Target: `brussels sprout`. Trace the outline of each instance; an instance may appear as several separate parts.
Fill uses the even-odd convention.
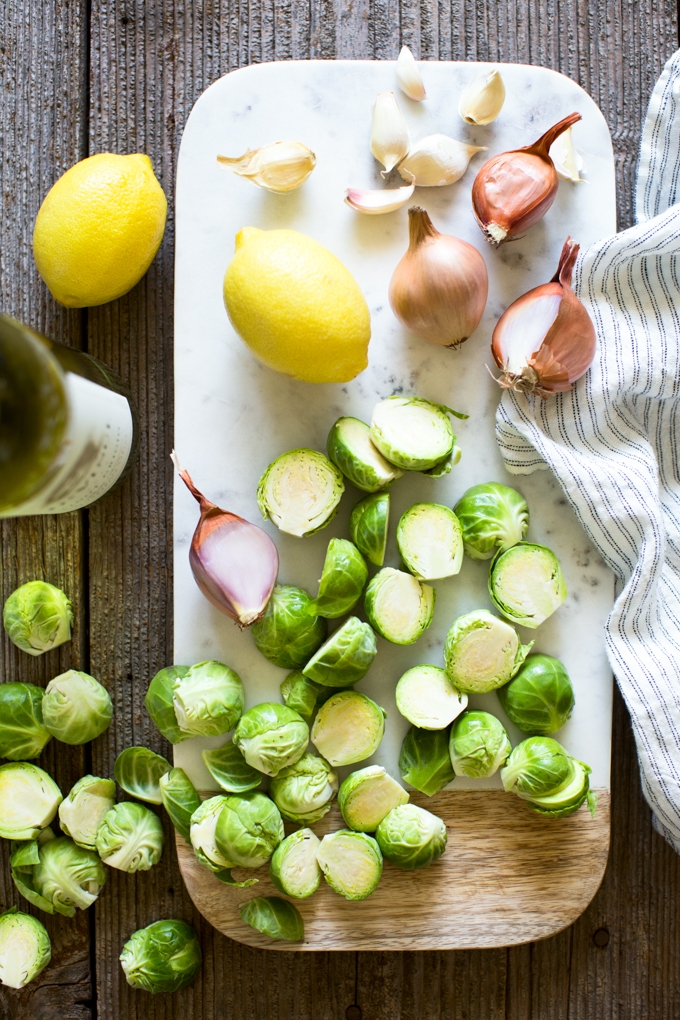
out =
[[[498,692],[501,705],[512,722],[523,732],[528,734],[549,735],[560,729],[571,715],[575,702],[573,687],[564,666],[559,660],[548,655],[536,654],[527,658],[514,678]]]
[[[282,531],[297,537],[308,536],[325,527],[336,514],[344,488],[343,475],[322,453],[308,449],[296,449],[283,454],[270,464],[261,478],[257,490],[258,505],[264,518],[269,518]]]
[[[39,863],[33,868],[33,884],[38,895],[45,899],[57,912],[70,917],[74,917],[76,908],[85,910],[96,900],[106,880],[105,868],[97,854],[88,849],[77,846],[71,839],[64,836],[48,841],[41,846],[39,852]]]
[[[159,862],[163,851],[164,837],[162,825],[158,817],[148,808],[136,802],[126,801],[117,804],[106,813],[97,831],[95,839],[96,850],[103,861],[111,867],[129,873],[148,870]]]
[[[349,900],[363,900],[375,890],[381,877],[383,863],[380,848],[375,839],[365,833],[344,829],[324,836],[317,851],[317,860],[327,882],[333,890]]]
[[[159,778],[159,787],[163,805],[171,820],[175,829],[181,834],[186,841],[190,841],[190,823],[193,813],[200,807],[201,799],[195,787],[183,769],[175,767]]]
[[[485,610],[477,610],[459,617],[448,631],[444,651],[446,671],[455,687],[464,692],[473,693],[486,693],[507,683],[517,672],[532,646],[533,642],[525,646],[520,644],[517,633],[511,626]]]
[[[397,544],[406,568],[421,581],[448,577],[460,573],[463,557],[462,529],[454,513],[447,507],[433,503],[418,503],[409,508],[402,516],[397,527]]]
[[[309,724],[318,705],[322,703],[336,691],[307,678],[301,671],[297,670],[288,674],[280,686],[281,694],[285,705],[298,713]]]
[[[356,831],[373,832],[384,817],[395,807],[408,802],[409,794],[386,771],[382,766],[373,765],[351,773],[344,780],[338,793],[338,804],[344,820],[348,827]]]
[[[0,916],[0,984],[15,989],[23,988],[42,972],[51,960],[51,944],[49,936],[44,926],[39,920],[12,907]]]
[[[558,559],[550,549],[544,546],[522,542],[496,555],[491,564],[489,576],[489,590],[491,599],[503,615],[516,624],[535,629],[557,610],[567,597],[567,590]]]
[[[161,804],[162,798],[159,784],[160,778],[171,770],[172,766],[164,757],[143,746],[135,746],[126,749],[119,754],[114,765],[114,776],[116,781],[125,792],[138,799],[148,803]]]
[[[393,808],[379,824],[376,831],[376,839],[385,858],[394,865],[405,870],[412,870],[427,867],[442,856],[447,844],[446,826],[442,820],[430,812],[416,805],[406,804]]]
[[[523,496],[513,488],[497,482],[491,482],[476,485],[466,490],[454,508],[462,528],[465,551],[472,559],[483,560],[491,558],[497,550],[505,550],[524,540],[529,524],[529,509]]]
[[[386,566],[374,576],[367,587],[364,604],[366,613],[370,622],[378,633],[387,640],[397,645],[408,645],[414,643],[431,624],[433,616],[436,592],[431,586],[423,584],[410,574]]]
[[[529,808],[538,813],[548,817],[556,818],[565,817],[574,813],[586,802],[594,818],[597,797],[589,791],[589,775],[591,771],[589,766],[571,757],[572,771],[569,780],[553,793],[526,800]]]
[[[171,743],[175,744],[190,738],[192,734],[183,732],[178,724],[173,703],[173,694],[175,681],[186,676],[191,667],[179,665],[164,668],[155,675],[148,689],[145,700],[145,708],[158,729]]]
[[[402,744],[398,764],[402,779],[421,792],[430,797],[454,780],[454,775],[449,753],[449,729],[433,731],[429,731],[412,726],[407,733]]]
[[[257,868],[265,864],[284,837],[284,827],[280,813],[276,805],[265,794],[258,792],[251,792],[241,795],[231,795],[225,798],[224,805],[218,817],[215,832],[215,843],[221,855],[232,862],[232,866],[240,866],[250,868]]]
[[[0,684],[0,756],[12,760],[23,760],[37,758],[52,736],[44,725],[41,705],[44,695],[43,689],[28,683],[9,682]]]
[[[505,763],[512,749],[507,733],[499,720],[487,711],[470,711],[461,716],[452,726],[449,745],[452,765],[456,775],[477,778],[492,776]]]
[[[302,941],[304,937],[304,925],[302,917],[293,904],[278,897],[258,897],[242,903],[239,908],[239,914],[242,921],[259,932],[273,939],[287,941]]]
[[[331,635],[304,667],[302,671],[305,676],[320,684],[330,687],[341,688],[350,687],[364,677],[368,671],[377,652],[377,646],[374,633],[369,625],[352,616],[348,618],[342,626]]]
[[[262,781],[262,773],[247,763],[242,753],[233,741],[229,741],[218,749],[202,751],[202,759],[212,777],[220,787],[231,793],[241,793],[249,791],[258,787]]]
[[[388,487],[404,473],[385,459],[371,441],[369,427],[357,418],[349,417],[341,417],[333,426],[328,436],[327,445],[328,456],[352,484],[359,489],[373,494]]]
[[[351,511],[349,523],[350,535],[353,542],[364,556],[373,564],[379,567],[383,565],[386,548],[388,532],[390,507],[390,497],[388,493],[378,493],[366,497],[357,503]]]
[[[91,741],[108,729],[113,715],[113,706],[107,690],[94,678],[86,673],[71,669],[51,680],[46,688],[42,704],[43,722],[48,731],[59,740],[70,745],[81,745]]]
[[[113,780],[87,775],[78,781],[59,806],[58,813],[60,826],[65,835],[69,836],[78,846],[94,850],[96,832],[105,815],[113,806],[115,802],[116,786]]]
[[[199,862],[214,872],[232,868],[235,863],[222,855],[215,841],[215,831],[218,819],[227,799],[223,794],[204,800],[191,816],[190,823],[190,841]]]
[[[514,792],[523,799],[533,799],[550,795],[564,787],[570,782],[573,774],[573,761],[567,751],[553,737],[535,736],[527,738],[515,747],[501,772],[501,779],[506,792]]]
[[[202,957],[200,944],[193,928],[183,920],[169,919],[155,922],[145,928],[135,931],[123,947],[119,958],[129,986],[153,993],[178,991],[189,985],[196,977],[201,967]]]
[[[466,708],[468,699],[466,694],[462,694],[454,687],[444,669],[431,665],[418,665],[408,670],[399,680],[396,689],[396,700],[398,711],[416,727],[428,730],[440,730],[446,728]]]
[[[265,702],[255,706],[244,713],[234,733],[233,742],[242,753],[248,764],[269,776],[275,776],[284,768],[298,760],[305,751],[309,742],[309,727],[298,713],[280,704]]]
[[[337,777],[328,762],[318,755],[306,753],[295,763],[282,770],[270,781],[270,795],[286,820],[303,824],[311,824],[319,820],[330,810],[331,800],[338,787]]]
[[[173,691],[173,706],[180,729],[191,736],[221,735],[233,729],[242,714],[245,700],[243,684],[238,674],[223,663],[213,660],[192,665],[186,674],[175,679]]]
[[[360,597],[366,583],[368,571],[364,558],[353,543],[344,539],[333,538],[329,543],[321,576],[318,595],[309,609],[326,618],[336,618],[350,612]]]
[[[380,402],[374,408],[370,430],[371,441],[389,462],[404,470],[417,471],[428,471],[451,456],[456,440],[448,415],[453,414],[457,417],[466,418],[467,416],[420,398],[395,395]]]
[[[378,749],[383,737],[386,714],[385,710],[364,695],[354,691],[343,691],[331,697],[319,710],[312,729],[311,740],[323,757],[333,766],[349,765],[370,757]]]
[[[22,585],[11,594],[4,604],[3,617],[4,627],[10,639],[17,647],[31,655],[36,656],[57,647],[71,639],[71,630],[74,620],[71,604],[63,591],[47,582],[36,580]]]
[[[27,762],[13,762],[0,766],[0,837],[15,840],[28,840],[35,839],[41,830],[51,823],[63,798],[58,787],[47,773],[34,764]]]
[[[287,895],[300,899],[309,897],[316,891],[320,883],[322,873],[317,861],[316,855],[321,842],[310,828],[302,828],[292,833],[281,842],[274,852],[270,862],[270,878],[278,890]]]
[[[288,585],[276,585],[263,616],[251,626],[250,630],[257,648],[272,663],[283,668],[292,669],[302,666],[325,639],[328,625],[323,617],[314,614],[314,604],[310,596],[303,589]]]

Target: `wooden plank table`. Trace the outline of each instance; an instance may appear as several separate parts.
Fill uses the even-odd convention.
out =
[[[89,512],[2,523],[1,598],[25,580],[41,576],[63,587],[75,601],[76,623],[73,643],[29,662],[2,635],[2,677],[44,683],[70,665],[90,671],[109,686],[117,713],[110,731],[81,752],[59,754],[49,744],[43,762],[65,791],[84,770],[110,776],[117,753],[134,742],[170,753],[142,708],[148,679],[171,660],[171,505],[173,214],[160,252],[145,280],[121,301],[88,311],[65,311],[53,301],[38,277],[31,257],[31,229],[40,201],[53,181],[74,162],[93,152],[148,152],[168,196],[173,195],[175,163],[183,126],[197,96],[218,76],[247,63],[290,58],[394,58],[404,41],[422,58],[531,62],[557,68],[575,79],[599,102],[611,129],[617,159],[620,226],[632,223],[632,193],[640,128],[651,88],[665,61],[679,44],[676,0],[317,0],[5,0],[0,7],[0,308],[50,335],[87,350],[116,368],[134,392],[143,420],[141,455],[130,480]],[[131,877],[109,869],[107,886],[94,909],[71,920],[46,918],[53,941],[53,962],[39,979],[21,992],[0,991],[0,1020],[352,1020],[593,1020],[675,1020],[680,1014],[680,860],[654,831],[640,789],[634,746],[623,702],[615,697],[611,853],[604,883],[590,906],[573,927],[545,941],[510,949],[446,952],[281,954],[252,949],[218,935],[196,912],[183,888],[171,837],[162,863],[150,872]],[[200,977],[186,992],[154,997],[128,988],[116,957],[130,932],[162,916],[193,922],[201,937],[205,960]],[[0,873],[0,908],[17,901],[3,845]]]

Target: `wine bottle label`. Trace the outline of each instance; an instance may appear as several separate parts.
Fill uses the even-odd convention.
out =
[[[65,385],[70,415],[61,449],[49,468],[48,475],[38,492],[20,505],[2,512],[0,516],[5,517],[60,513],[76,510],[94,502],[116,483],[127,463],[133,442],[133,421],[129,403],[125,397],[73,373],[66,372]]]

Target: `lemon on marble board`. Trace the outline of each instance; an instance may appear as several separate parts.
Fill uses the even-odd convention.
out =
[[[232,325],[252,353],[268,367],[299,380],[315,383],[347,383],[367,367],[370,330],[370,313],[356,280],[338,258],[314,239],[291,229],[262,230],[247,226],[236,235],[236,251],[224,277],[224,301]]]
[[[167,211],[167,201],[148,156],[140,153],[125,155],[102,153],[80,161],[63,174],[50,189],[39,210],[32,240],[37,269],[56,300],[69,307],[95,306],[111,301],[127,293],[146,273],[159,247],[164,233]]]

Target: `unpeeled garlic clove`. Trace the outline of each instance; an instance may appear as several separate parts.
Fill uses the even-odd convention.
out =
[[[459,103],[459,112],[461,116],[467,123],[479,125],[488,125],[498,117],[504,103],[506,95],[503,79],[496,68],[479,75],[468,84],[461,96]]]
[[[415,101],[422,101],[426,99],[426,92],[420,70],[409,46],[403,45],[396,63],[396,76],[399,87],[409,98]]]
[[[347,189],[345,196],[345,203],[356,211],[370,215],[375,215],[387,213],[397,210],[412,198],[415,185],[411,185],[389,190],[371,190]]]
[[[583,165],[583,159],[574,147],[571,127],[558,137],[550,148],[549,153],[558,174],[561,178],[576,183],[581,183],[585,180],[579,175]]]
[[[316,165],[316,156],[309,148],[300,142],[281,141],[253,150],[249,150],[241,157],[231,158],[218,155],[218,162],[240,176],[246,177],[259,187],[275,193],[285,193],[296,189],[306,180]]]
[[[416,186],[443,186],[454,182],[464,175],[472,155],[486,148],[467,144],[441,134],[434,134],[423,139],[414,145],[399,166],[399,172],[404,180],[413,180]]]
[[[378,93],[373,110],[371,141],[371,151],[373,155],[385,168],[383,176],[390,172],[407,154],[409,150],[410,140],[408,129],[397,103],[393,92]]]

